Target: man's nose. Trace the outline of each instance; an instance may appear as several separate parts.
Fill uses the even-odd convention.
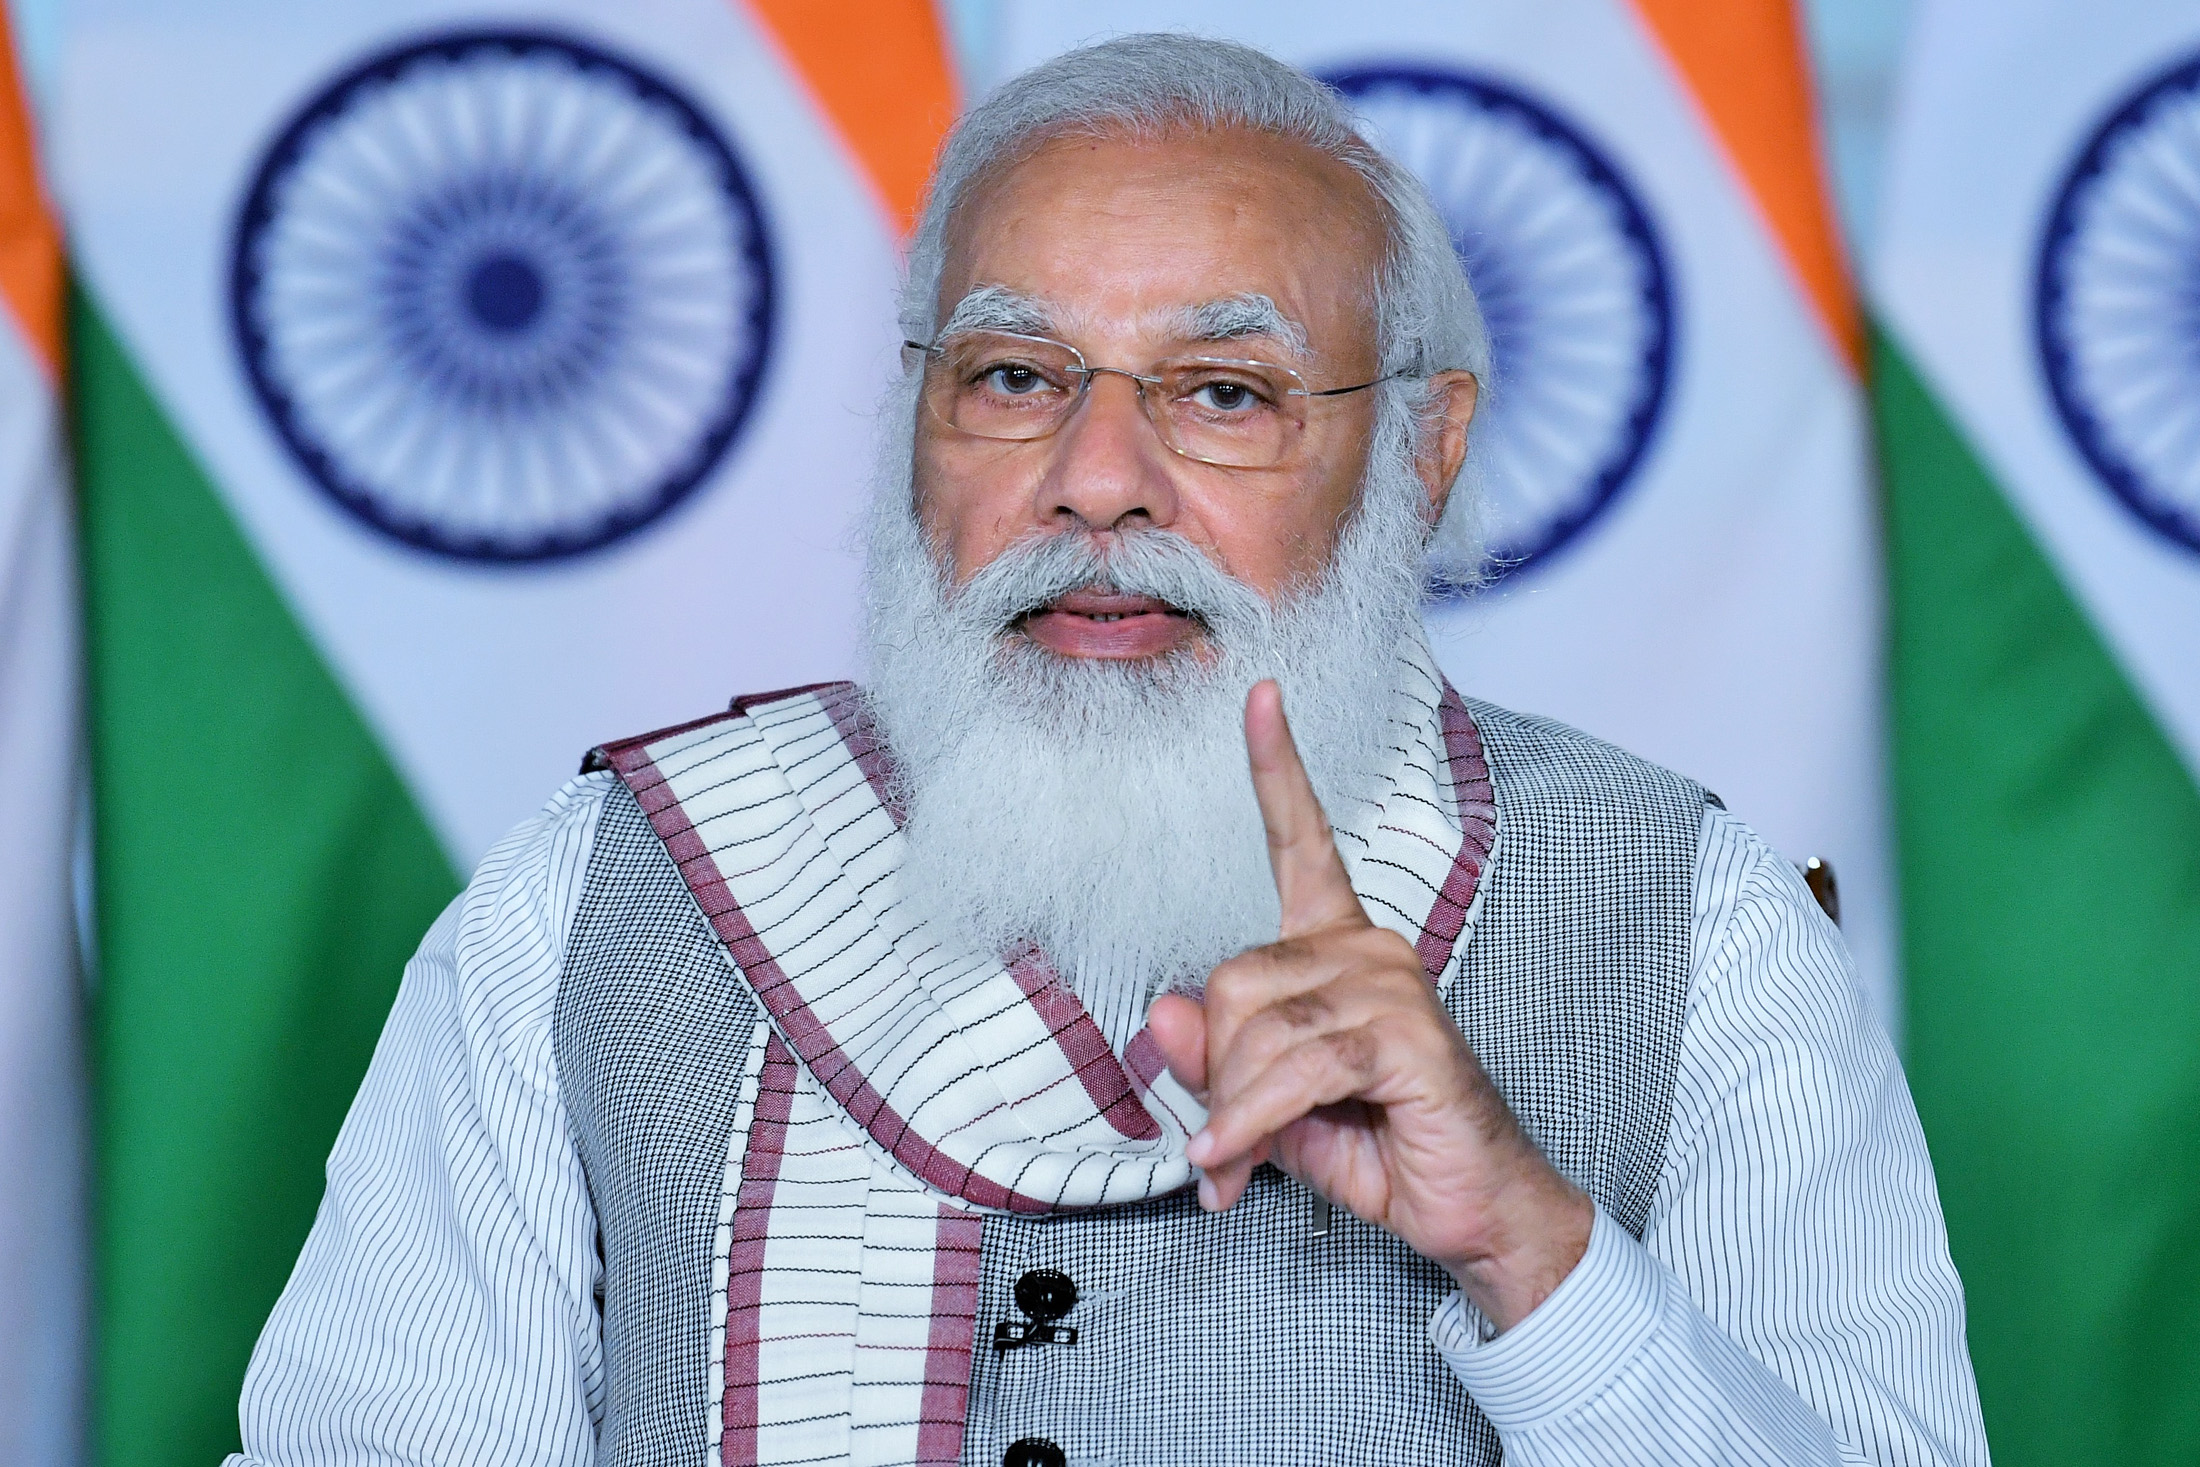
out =
[[[1068,517],[1093,530],[1116,529],[1141,520],[1155,528],[1173,523],[1178,507],[1173,456],[1161,441],[1140,400],[1139,383],[1120,373],[1096,372],[1078,409],[1055,435],[1055,454],[1038,488],[1040,499],[1034,507],[1042,520],[1053,525]]]

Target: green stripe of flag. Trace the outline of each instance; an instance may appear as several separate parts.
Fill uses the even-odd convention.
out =
[[[1971,1344],[1998,1464],[2190,1464],[2200,1440],[2200,793],[2154,720],[1988,474],[1896,343],[1876,342],[1876,405],[1888,493],[1896,790],[1903,890],[1908,1072],[1930,1138],[1956,1259],[1968,1289]]]
[[[73,301],[74,430],[82,503],[89,642],[100,968],[95,1014],[99,1295],[95,1420],[101,1460],[119,1467],[208,1466],[237,1445],[236,1394],[253,1340],[292,1266],[323,1189],[323,1163],[391,1002],[402,964],[457,883],[407,790],[282,601],[210,484],[91,301]]]

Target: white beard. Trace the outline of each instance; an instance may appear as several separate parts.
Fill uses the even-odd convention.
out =
[[[1400,645],[1419,636],[1425,500],[1398,428],[1380,424],[1358,506],[1321,580],[1276,605],[1221,571],[1187,540],[1169,531],[1040,534],[1010,547],[954,593],[911,513],[907,448],[886,454],[870,529],[867,570],[869,697],[895,761],[907,818],[902,897],[959,943],[998,954],[1036,943],[1120,1045],[1161,987],[1197,985],[1220,960],[1276,937],[1279,910],[1246,759],[1242,719],[1246,691],[1263,676],[1279,679],[1299,749],[1324,806],[1341,825],[1369,796],[1391,716]],[[1206,625],[1207,658],[1181,652],[1147,662],[1061,658],[1009,627],[1020,615],[1089,585],[1155,598],[1197,615]]]

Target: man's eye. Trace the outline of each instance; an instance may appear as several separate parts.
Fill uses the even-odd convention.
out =
[[[1051,385],[1040,371],[1028,364],[1008,363],[991,366],[983,372],[980,380],[987,389],[1006,396],[1027,396],[1044,390]]]
[[[1189,395],[1196,406],[1223,415],[1240,415],[1254,410],[1265,404],[1265,400],[1251,384],[1233,379],[1218,379],[1199,384]]]

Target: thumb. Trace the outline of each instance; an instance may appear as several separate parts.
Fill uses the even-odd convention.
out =
[[[1207,1083],[1207,1026],[1203,1004],[1181,993],[1167,993],[1157,999],[1149,1012],[1148,1027],[1161,1051],[1170,1072],[1179,1085],[1196,1096],[1204,1097]]]

